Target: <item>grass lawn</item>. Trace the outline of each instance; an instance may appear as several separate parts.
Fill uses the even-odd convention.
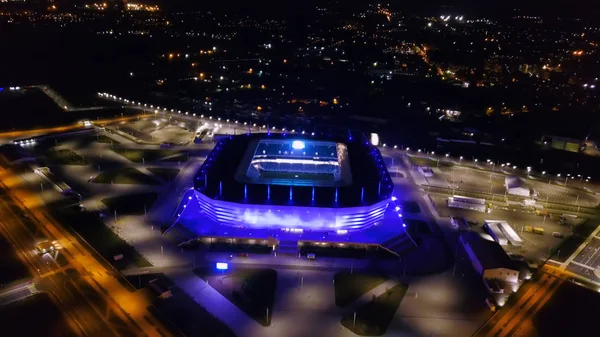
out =
[[[63,165],[86,165],[90,163],[84,159],[84,157],[79,155],[73,151],[69,149],[51,149],[47,151],[46,150],[45,154],[49,161],[56,164]]]
[[[121,143],[109,137],[101,134],[96,138],[97,142],[102,143],[106,143],[116,145]]]
[[[199,268],[194,271],[202,278],[208,279],[211,286],[238,307],[249,316],[264,326],[269,326],[271,321],[274,298],[277,280],[277,272],[272,269],[264,269],[242,268],[232,269],[221,273],[216,271],[212,265],[210,268]]]
[[[77,211],[73,208],[57,208],[51,210],[52,216],[66,227],[70,227],[88,243],[106,260],[118,269],[122,269],[133,265],[137,267],[149,267],[153,265],[148,261],[136,250],[122,239],[106,226],[100,217],[94,213]],[[113,256],[123,254],[123,260],[115,261]]]
[[[99,174],[91,180],[91,182],[98,183],[103,183],[108,184],[112,183],[117,184],[130,184],[153,185],[160,185],[160,182],[153,178],[145,174],[134,168],[119,168],[121,169],[109,170],[105,171]]]
[[[173,156],[169,156],[162,159],[160,160],[163,162],[187,162],[189,159],[189,153],[187,152],[181,152],[178,154]]]
[[[157,198],[157,193],[151,192],[146,193],[142,193],[125,195],[109,198],[102,199],[102,201],[107,207],[121,215],[143,215],[146,211],[150,209]]]
[[[158,168],[147,168],[148,171],[152,172],[152,173],[166,182],[171,182],[177,176],[180,171],[179,169],[171,168],[162,168],[156,167]]]
[[[53,301],[48,294],[41,293],[16,302],[14,302],[0,308],[0,323],[2,326],[2,336],[36,336],[59,337],[74,337],[79,335],[71,329],[69,324],[61,312],[62,309],[55,305]]]
[[[431,231],[427,223],[421,220],[411,219],[405,219],[403,220],[407,227],[407,231],[412,235],[430,235]]]
[[[417,202],[413,201],[401,201],[400,204],[402,211],[403,212],[414,213],[418,213],[420,212],[420,208]]]
[[[424,166],[428,166],[432,168],[438,167],[438,162],[439,161],[428,158],[412,156],[408,156],[408,157],[410,161],[413,165]],[[440,160],[439,163],[439,167],[451,167],[455,165],[453,163]]]
[[[142,289],[148,287],[151,281],[156,280],[159,282],[167,284],[171,282],[164,274],[160,273],[152,273],[150,274],[143,274],[127,276],[124,276],[127,281],[137,289]]]
[[[178,150],[168,149],[136,149],[118,148],[114,148],[113,151],[128,159],[133,162],[140,163],[144,162],[149,163],[163,160],[163,158],[177,155],[178,158],[181,155],[185,155],[174,161],[187,161],[187,152]]]
[[[356,312],[356,321],[354,324],[354,313],[350,313],[341,320],[342,325],[354,333],[363,336],[380,336],[384,334],[404,296],[408,288],[404,285],[399,284],[380,296],[360,307]]]
[[[0,284],[5,285],[23,278],[28,278],[31,276],[27,267],[27,266],[22,263],[17,254],[13,248],[11,244],[4,236],[0,235],[0,251],[5,252],[0,255]]]
[[[340,272],[334,275],[335,300],[336,306],[343,307],[350,304],[367,292],[388,280],[388,277],[378,274],[370,274],[358,273]]]
[[[224,323],[214,316],[201,306],[192,298],[179,288],[176,287],[171,289],[172,296],[165,299],[157,298],[149,309],[157,319],[161,321],[168,327],[175,331],[180,331],[183,336],[229,337],[235,337],[234,332]]]

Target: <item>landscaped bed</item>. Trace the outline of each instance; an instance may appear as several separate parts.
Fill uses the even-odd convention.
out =
[[[114,184],[130,184],[153,185],[160,185],[160,182],[153,178],[145,174],[134,168],[130,168],[126,167],[128,168],[123,168],[105,171],[92,178],[91,182],[95,183]]]
[[[133,162],[140,163],[147,163],[159,161],[173,161],[171,158],[177,157],[175,161],[184,162],[188,160],[188,156],[186,151],[177,150],[173,149],[136,149],[118,148],[114,148],[113,151],[128,159]]]
[[[394,316],[396,311],[407,291],[407,286],[399,284],[373,300],[360,307],[356,311],[356,319],[354,319],[354,312],[347,314],[341,321],[342,325],[354,333],[363,336],[381,336],[385,333]]]
[[[153,314],[167,326],[176,331],[180,331],[182,335],[187,336],[227,337],[235,337],[234,332],[224,323],[210,313],[204,308],[194,301],[194,299],[177,287],[173,287],[171,291],[172,296],[165,299],[157,298],[154,303],[149,309]]]
[[[420,213],[420,208],[417,202],[413,201],[400,201],[402,212],[415,213]]]
[[[388,280],[387,276],[380,274],[373,274],[342,272],[340,272],[334,275],[335,302],[337,306],[342,307],[350,304],[369,291]]]
[[[86,165],[90,163],[84,159],[84,157],[79,155],[73,151],[69,149],[57,149],[53,148],[45,152],[45,155],[48,160],[54,164],[63,165]]]
[[[419,236],[424,236],[431,235],[431,230],[427,223],[421,220],[413,219],[404,219],[403,221],[406,225],[407,231],[408,231],[410,235]]]
[[[139,267],[149,267],[153,265],[148,261],[135,249],[108,228],[97,214],[86,211],[82,212],[72,207],[67,208],[57,207],[51,210],[51,215],[64,226],[69,226],[80,236],[86,241],[83,244],[87,243],[93,247],[94,251],[99,253],[105,260],[110,262],[115,268],[120,269],[126,268],[132,265]],[[115,256],[120,257],[115,261]]]
[[[237,268],[225,271],[219,271],[209,267],[195,269],[195,271],[199,276],[208,280],[210,285],[249,316],[264,326],[269,326],[271,322],[272,312],[277,279],[277,272],[272,269]]]
[[[112,138],[101,134],[96,137],[96,141],[100,143],[106,143],[114,145],[117,145],[121,143],[116,140],[115,140]]]
[[[109,198],[102,199],[102,201],[107,207],[121,215],[141,215],[146,213],[152,206],[158,197],[157,193],[151,192],[146,193],[141,193],[125,195]]]
[[[170,183],[177,176],[180,171],[179,169],[171,168],[163,168],[158,167],[154,168],[148,168],[147,170],[149,171],[164,181],[168,183]]]

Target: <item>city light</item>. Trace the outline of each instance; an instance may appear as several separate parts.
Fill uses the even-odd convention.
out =
[[[372,145],[377,146],[379,145],[380,141],[379,135],[376,133],[371,133],[370,137],[370,141]]]
[[[296,140],[292,142],[292,148],[296,150],[301,150],[305,148],[305,144],[304,142],[299,140]]]

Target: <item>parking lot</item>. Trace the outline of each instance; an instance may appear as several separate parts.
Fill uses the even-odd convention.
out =
[[[510,245],[504,246],[505,250],[510,253],[521,255],[528,260],[538,263],[540,259],[545,259],[562,244],[565,238],[573,232],[570,224],[563,225],[559,224],[559,219],[535,215],[525,209],[520,207],[506,210],[494,208],[491,213],[485,213],[462,209],[451,209],[446,206],[446,198],[441,196],[432,196],[440,216],[447,216],[462,217],[471,223],[471,231],[485,233],[482,227],[485,220],[503,220],[509,223],[518,234],[523,241],[523,246],[519,247]],[[543,234],[538,234],[526,232],[526,226],[543,228]],[[553,236],[554,232],[562,234],[563,238]]]
[[[598,205],[598,197],[591,193],[579,189],[566,187],[550,183],[545,183],[538,181],[528,180],[534,190],[539,193],[538,200],[540,203],[545,201],[548,197],[549,202],[553,202],[577,205],[585,207],[594,207]]]
[[[123,123],[118,125],[116,129],[140,140],[147,142],[164,142],[178,144],[187,144],[193,141],[195,131],[199,125],[198,123],[177,120],[172,118],[156,117],[153,116]]]
[[[438,168],[433,171],[441,174],[447,183],[438,183],[439,179],[429,178],[432,186],[446,187],[451,186],[460,190],[475,191],[487,193],[502,194],[506,192],[504,185],[505,173],[496,172],[492,172],[490,167],[482,166],[486,171],[465,166],[456,166]],[[549,180],[545,181],[531,179],[527,179],[527,183],[534,191],[538,193],[537,199],[539,204],[543,205],[545,202],[578,205],[584,207],[596,207],[599,203],[599,198],[592,193],[578,188],[565,187],[557,184]]]
[[[455,188],[465,190],[489,193],[503,194],[505,192],[504,183],[504,175],[476,169],[465,166],[454,166],[441,168],[438,170],[454,189]]]

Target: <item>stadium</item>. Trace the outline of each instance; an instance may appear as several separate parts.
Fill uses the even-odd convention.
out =
[[[310,245],[332,245],[349,248],[382,247],[395,254],[416,244],[408,234],[402,220],[401,210],[394,195],[394,185],[379,150],[361,135],[355,137],[349,133],[341,136],[322,135],[318,136],[280,133],[250,134],[222,137],[194,176],[194,186],[184,194],[180,203],[173,215],[176,221],[163,233],[168,234],[176,226],[182,241],[197,239],[201,241],[255,244],[268,246],[280,252],[288,248],[295,252],[298,247]],[[180,233],[182,226],[186,234]]]
[[[351,231],[363,229],[380,221],[392,197],[393,185],[378,149],[367,142],[337,139],[318,139],[281,134],[250,134],[225,138],[218,143],[194,178],[195,197],[205,215],[219,224],[247,228],[287,228],[324,231],[339,230]]]

